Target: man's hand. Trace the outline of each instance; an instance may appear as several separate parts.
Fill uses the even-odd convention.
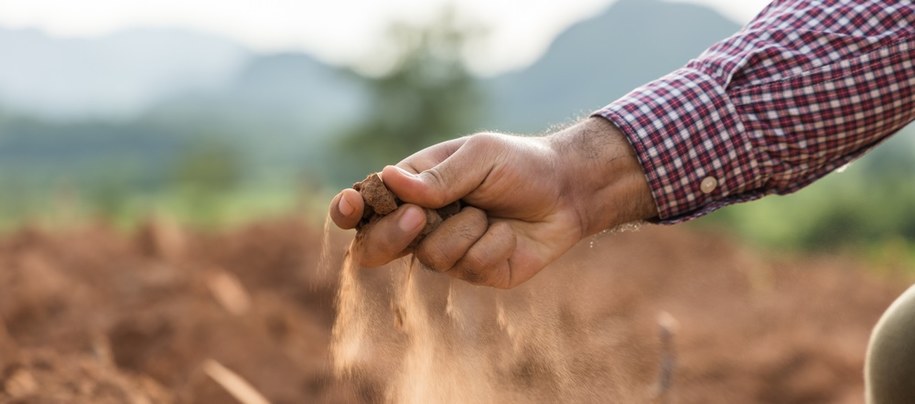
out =
[[[416,153],[394,166],[384,167],[382,180],[405,204],[368,228],[353,252],[358,264],[369,267],[379,266],[408,253],[407,247],[425,226],[425,215],[420,207],[439,208],[459,199],[470,205],[447,220],[420,242],[413,253],[428,268],[474,283],[502,288],[511,288],[529,279],[584,237],[623,223],[655,217],[657,212],[641,167],[625,137],[609,122],[601,118],[590,118],[565,130],[543,137],[523,137],[486,133],[477,134],[437,144]],[[334,198],[330,207],[331,218],[340,228],[354,228],[363,214],[364,203],[358,192],[346,188]]]

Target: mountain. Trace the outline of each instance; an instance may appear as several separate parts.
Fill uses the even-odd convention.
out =
[[[179,117],[209,111],[198,118],[234,121],[249,118],[274,122],[278,119],[294,126],[285,128],[305,131],[320,136],[332,130],[344,116],[358,115],[364,94],[335,69],[301,53],[255,55],[232,41],[192,32],[170,29],[137,29],[91,39],[67,39],[50,37],[35,30],[0,29],[0,49],[9,63],[0,64],[0,105],[40,116],[78,118],[85,115],[102,118],[177,113]],[[738,26],[710,9],[683,3],[669,3],[658,0],[619,0],[600,15],[576,24],[558,36],[541,59],[527,68],[481,81],[490,96],[490,116],[484,126],[513,131],[537,131],[594,110],[637,86],[677,68],[715,42],[736,31]]]
[[[496,129],[520,132],[541,131],[552,125],[569,121],[601,107],[638,86],[661,76],[684,65],[714,43],[736,32],[740,27],[711,9],[684,3],[670,3],[657,0],[620,0],[598,16],[576,24],[558,36],[540,59],[525,69],[505,74],[485,81],[484,85],[490,94],[491,114],[486,126]]]
[[[230,82],[249,57],[249,52],[234,42],[194,32],[170,29],[141,29],[125,31],[98,38],[73,39],[50,37],[34,29],[0,29],[0,49],[5,62],[0,64],[0,103],[22,112],[59,118],[104,117],[127,117],[139,113],[161,98],[189,89],[204,90],[218,87]]]
[[[299,53],[258,54],[250,57],[229,82],[220,87],[205,90],[191,88],[161,100],[146,113],[146,118],[165,121],[176,127],[214,126],[225,127],[231,131],[258,131],[252,135],[260,140],[286,134],[305,140],[327,137],[334,127],[360,111],[365,97],[357,81],[352,79],[339,69],[322,63],[306,54]]]
[[[329,150],[336,134],[358,121],[370,107],[363,80],[355,80],[340,68],[327,65],[303,53],[256,54],[231,41],[198,33],[167,29],[132,30],[92,39],[66,39],[50,37],[35,30],[0,30],[0,48],[7,63],[0,64],[0,152],[0,169],[21,181],[42,173],[38,183],[47,184],[54,176],[109,172],[114,165],[136,167],[132,182],[152,184],[166,180],[171,166],[191,147],[215,140],[240,151],[250,178],[287,178],[303,171],[325,178],[341,164]],[[678,68],[712,43],[735,31],[737,26],[716,13],[697,6],[653,0],[620,0],[600,15],[577,24],[558,36],[541,59],[524,69],[478,82],[489,97],[487,128],[523,132],[539,131],[596,109],[638,85]]]
[[[252,56],[230,83],[219,88],[207,90],[190,89],[178,95],[161,100],[141,118],[152,125],[168,128],[170,132],[184,139],[214,138],[244,151],[251,176],[273,178],[298,174],[304,171],[317,175],[327,172],[334,164],[327,150],[332,137],[362,114],[367,97],[360,81],[355,80],[342,70],[322,63],[301,52]]]

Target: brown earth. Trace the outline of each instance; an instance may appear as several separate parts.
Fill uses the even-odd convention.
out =
[[[212,360],[235,372],[273,403],[375,401],[381,397],[374,391],[351,392],[347,383],[333,379],[328,354],[337,274],[319,271],[320,233],[316,227],[296,218],[279,218],[216,234],[193,233],[163,220],[153,220],[129,236],[101,224],[77,231],[49,232],[26,227],[0,239],[0,402],[232,402],[232,395],[206,371],[205,362]],[[886,307],[912,280],[898,274],[874,271],[845,257],[771,257],[739,245],[724,236],[674,226],[604,236],[590,247],[586,240],[563,261],[605,268],[589,281],[614,296],[615,311],[627,311],[634,327],[653,326],[657,313],[666,312],[676,321],[669,402],[685,403],[740,402],[801,403],[861,402],[863,357],[869,330]],[[340,247],[350,234],[334,233],[332,269],[339,268]],[[634,345],[631,352],[654,352]],[[644,358],[652,367],[660,358]]]
[[[360,193],[365,204],[372,209],[364,209],[362,218],[357,226],[358,231],[357,238],[361,235],[363,230],[372,225],[380,218],[393,212],[403,203],[394,193],[389,190],[383,182],[379,173],[371,173],[363,180],[353,184],[353,188]],[[426,223],[422,231],[411,243],[408,248],[413,249],[429,234],[435,229],[446,219],[460,212],[462,208],[462,201],[457,201],[438,209],[424,209],[426,217]]]

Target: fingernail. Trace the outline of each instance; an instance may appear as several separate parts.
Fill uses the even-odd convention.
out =
[[[341,196],[341,197],[338,203],[338,209],[343,216],[348,216],[353,213],[354,209],[348,202],[345,197]]]
[[[401,230],[405,232],[409,232],[415,230],[421,223],[424,218],[424,214],[419,208],[413,207],[408,207],[403,213],[400,218],[398,222],[398,226]]]

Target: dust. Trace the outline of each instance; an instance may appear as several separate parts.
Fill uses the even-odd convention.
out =
[[[595,275],[608,278],[580,266],[561,262],[519,287],[508,291],[472,285],[426,269],[417,261],[408,256],[382,269],[362,269],[356,265],[348,252],[340,275],[336,320],[333,326],[331,348],[336,376],[351,382],[365,400],[399,403],[492,402],[651,402],[660,356],[646,352],[657,348],[651,335],[638,332],[652,328],[634,326],[624,297],[608,293],[606,282],[595,282]]]

